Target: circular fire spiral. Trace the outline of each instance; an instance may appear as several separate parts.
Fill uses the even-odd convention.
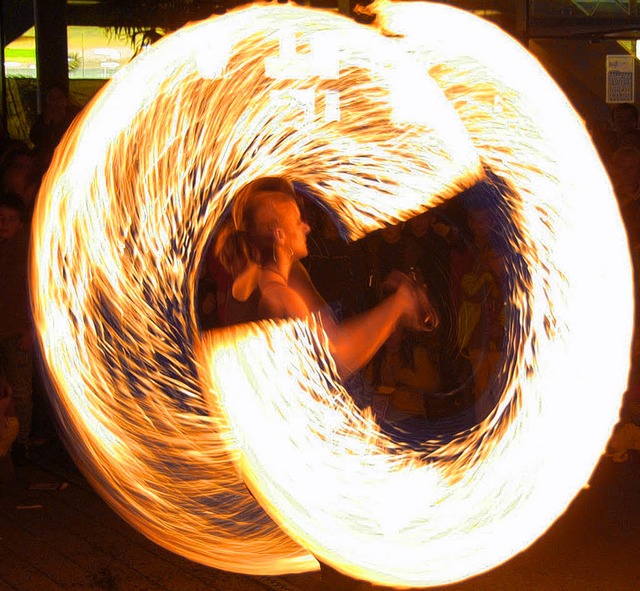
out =
[[[463,11],[434,3],[377,4],[377,30],[333,13],[294,6],[255,5],[188,26],[145,51],[103,89],[66,136],[43,183],[33,220],[32,301],[40,346],[66,441],[90,482],[126,520],[156,542],[177,553],[214,567],[252,574],[299,572],[318,567],[314,556],[351,575],[393,586],[430,586],[460,580],[493,567],[524,549],[548,528],[587,481],[610,435],[627,377],[632,312],[631,275],[625,236],[609,182],[579,117],[536,61],[499,29]],[[238,188],[256,177],[286,174],[309,187],[355,240],[391,221],[406,220],[484,179],[500,188],[499,210],[508,242],[508,348],[496,382],[501,392],[494,411],[478,426],[445,443],[426,442],[423,454],[383,436],[371,416],[352,405],[338,381],[318,319],[255,323],[200,335],[195,310],[198,264]]]

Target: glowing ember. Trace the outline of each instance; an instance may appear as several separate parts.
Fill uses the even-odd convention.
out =
[[[252,6],[184,29],[158,43],[117,74],[67,136],[44,182],[33,223],[32,296],[40,343],[55,393],[55,403],[74,456],[94,486],[124,518],[158,543],[189,558],[219,568],[254,574],[298,572],[318,567],[314,555],[343,571],[376,582],[401,586],[429,586],[456,581],[494,567],[527,547],[557,518],[588,479],[614,425],[627,374],[632,312],[629,262],[624,233],[609,183],[581,122],[540,66],[504,32],[471,15],[445,6],[414,3],[376,6],[380,32],[335,14],[294,6]],[[348,400],[333,373],[324,334],[315,319],[247,325],[199,337],[194,304],[198,262],[237,188],[260,175],[287,175],[308,185],[343,223],[351,239],[434,206],[482,178],[485,170],[503,181],[501,209],[509,242],[509,347],[499,376],[500,400],[481,426],[446,443],[424,442],[423,454],[393,442]]]

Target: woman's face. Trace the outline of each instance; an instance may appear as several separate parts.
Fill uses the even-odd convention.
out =
[[[282,205],[280,217],[280,223],[281,227],[284,232],[284,246],[291,249],[293,260],[298,260],[307,256],[308,252],[307,247],[307,236],[310,230],[309,224],[302,220],[300,211],[297,205],[294,201],[290,201]]]

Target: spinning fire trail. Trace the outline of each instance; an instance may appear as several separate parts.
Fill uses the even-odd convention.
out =
[[[394,586],[428,586],[457,581],[494,567],[530,545],[561,514],[588,479],[608,439],[626,383],[632,316],[631,275],[625,237],[609,182],[578,116],[534,59],[497,28],[469,14],[440,4],[378,4],[376,30],[332,13],[294,6],[253,5],[188,27],[162,40],[117,74],[68,133],[43,184],[33,222],[32,301],[39,340],[61,423],[74,458],[95,487],[128,522],[169,550],[214,567],[252,574],[299,572],[317,568],[316,557],[351,575]],[[384,436],[370,416],[352,405],[334,374],[323,330],[317,319],[254,323],[201,335],[194,310],[198,263],[237,190],[252,178],[284,174],[309,187],[354,240],[390,222],[408,219],[490,176],[504,184],[499,207],[511,251],[508,261],[508,351],[498,377],[501,396],[493,412],[477,427],[445,443],[426,440],[421,454]]]

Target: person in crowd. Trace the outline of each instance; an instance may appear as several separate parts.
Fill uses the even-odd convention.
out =
[[[442,322],[433,334],[438,340],[437,345],[440,349],[440,366],[445,396],[432,396],[427,399],[428,411],[435,417],[456,414],[473,404],[472,379],[472,370],[467,351],[460,349],[458,335],[458,316],[463,298],[462,279],[473,267],[475,258],[472,236],[468,227],[466,210],[459,200],[453,200],[440,206],[432,212],[428,230],[427,251],[420,246],[416,252],[423,250],[422,259],[423,267],[418,267],[423,276],[429,277],[429,285],[430,297],[439,313]],[[410,236],[416,229],[409,232],[410,241],[421,245],[422,239]],[[420,227],[425,225],[425,220],[420,220],[416,223],[420,234]]]
[[[628,103],[620,103],[613,108],[612,113],[612,125],[610,145],[610,149],[605,160],[610,160],[610,156],[618,149],[626,145],[637,145],[640,138],[640,131],[638,128],[638,109],[634,104]]]
[[[631,146],[635,147],[640,149],[640,129],[634,129],[620,136],[618,147]]]
[[[59,85],[53,85],[46,91],[43,110],[36,118],[30,130],[30,138],[33,144],[41,173],[45,172],[51,161],[54,151],[64,134],[80,111],[80,109],[70,101],[67,90]]]
[[[6,126],[3,122],[0,126],[0,168],[2,168],[5,156],[15,150],[28,150],[29,148],[27,144],[22,140],[13,138],[10,134]]]
[[[366,282],[364,259],[360,242],[346,242],[340,235],[336,224],[325,210],[307,203],[305,208],[311,229],[308,239],[308,254],[303,263],[309,274],[311,280],[324,300],[331,308],[337,320],[341,321],[363,310],[362,290]]]
[[[32,151],[23,144],[14,147],[5,154],[0,165],[1,190],[6,194],[15,194],[20,196],[24,204],[24,232],[29,232],[29,226],[41,181],[41,175]],[[32,384],[32,435],[30,439],[30,446],[34,447],[46,443],[54,437],[55,431],[52,416],[52,411],[37,364],[33,364]]]
[[[623,221],[626,229],[637,280],[638,262],[640,251],[640,149],[628,146],[617,149],[612,158],[611,178]]]
[[[612,112],[612,116],[613,128],[618,138],[622,137],[627,133],[634,131],[638,129],[638,109],[633,103],[620,103],[615,106]]]
[[[0,124],[0,156],[6,151],[10,149],[13,143],[13,139],[11,137],[6,124],[4,120]]]
[[[634,275],[635,299],[635,315],[637,319],[640,314],[640,149],[628,146],[617,149],[613,156],[611,166],[611,178],[623,221],[627,234]],[[640,408],[637,402],[640,398],[640,332],[637,321],[634,328],[631,356],[631,369],[627,391],[624,398],[621,414],[623,420],[636,416],[640,417],[640,410],[629,412],[630,408]]]
[[[640,463],[640,377],[638,373],[640,372],[637,353],[633,357],[627,389],[624,395],[617,424],[607,445],[607,455],[617,462]]]
[[[623,146],[614,152],[611,162],[610,174],[614,189],[627,229],[630,234],[630,239],[634,242],[636,220],[638,207],[640,206],[640,149],[632,146]]]
[[[611,118],[610,122],[606,122],[606,127],[590,127],[590,133],[592,138],[605,165],[609,168],[612,156],[616,150],[623,146],[633,146],[640,147],[640,131],[638,128],[638,109],[633,103],[621,103],[616,105],[611,112]]]
[[[19,195],[11,193],[0,196],[0,311],[0,355],[6,362],[7,378],[12,389],[20,428],[14,447],[14,460],[19,461],[26,459],[28,448],[32,416],[33,348],[33,334],[28,295],[28,266],[29,234],[24,220],[25,210],[24,203]]]
[[[365,377],[379,395],[389,395],[390,408],[385,419],[394,422],[412,414],[425,415],[425,396],[441,391],[442,385],[438,360],[433,354],[433,348],[421,338],[425,333],[408,330],[399,327],[391,334],[366,368]]]
[[[473,373],[474,394],[477,419],[483,420],[491,406],[490,384],[492,379],[497,373],[504,353],[505,321],[505,298],[504,294],[505,276],[504,264],[496,238],[495,225],[491,210],[481,201],[469,203],[468,212],[468,223],[473,239],[472,245],[473,265],[461,278],[462,298],[458,315],[458,335],[460,350],[467,350]]]
[[[362,250],[366,274],[364,278],[364,286],[358,291],[364,309],[371,308],[378,303],[385,279],[393,271],[399,271],[409,275],[409,269],[405,268],[404,255],[406,244],[406,238],[404,232],[404,222],[399,222],[386,226],[367,235],[362,241]]]
[[[5,193],[14,193],[20,195],[25,206],[25,218],[30,220],[35,203],[36,198],[40,187],[41,175],[39,174],[36,162],[31,151],[24,147],[11,150],[5,156],[2,163],[1,174],[2,191]]]
[[[7,378],[4,363],[0,359],[0,483],[11,482],[14,478],[14,468],[11,456],[11,448],[18,435],[19,425],[15,410],[11,386]]]
[[[367,251],[367,259],[371,278],[370,282],[375,293],[373,297],[375,301],[382,288],[384,280],[392,270],[402,270],[404,266],[403,254],[405,249],[404,221],[383,227],[367,236],[365,243]]]
[[[437,214],[433,209],[407,220],[404,231],[406,237],[403,255],[403,269],[411,275],[416,282],[429,284],[429,296],[439,317],[439,325],[431,334],[431,341],[435,347],[434,355],[438,360],[438,365],[445,373],[452,366],[455,353],[455,344],[452,337],[454,333],[452,321],[453,315],[450,286],[451,282],[451,249],[446,239],[436,231]],[[449,388],[453,386],[451,379],[446,378],[444,387]]]

